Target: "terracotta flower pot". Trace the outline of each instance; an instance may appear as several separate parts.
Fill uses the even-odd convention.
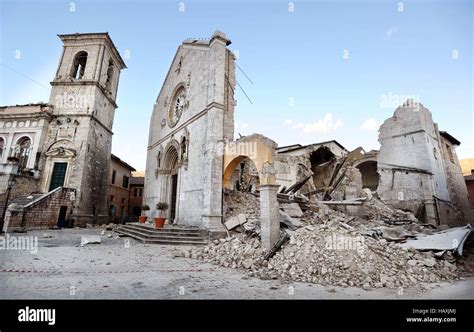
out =
[[[141,223],[145,223],[147,219],[147,216],[139,216],[139,222]]]
[[[154,218],[155,223],[155,227],[158,229],[163,228],[165,223],[166,218],[160,217],[156,217],[158,218]]]

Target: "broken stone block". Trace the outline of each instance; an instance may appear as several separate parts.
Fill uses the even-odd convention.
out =
[[[252,265],[252,261],[251,259],[247,259],[242,262],[242,266],[247,269],[250,269]]]
[[[290,216],[286,213],[287,212],[279,211],[280,215],[280,223],[282,223],[286,225],[291,229],[294,229],[303,226],[303,224],[298,220]]]
[[[226,229],[231,230],[240,225],[242,225],[246,223],[247,221],[247,217],[243,214],[242,213],[230,218],[225,222]]]
[[[363,190],[366,195],[369,201],[370,200],[371,200],[373,196],[372,191],[368,188],[363,188]]]
[[[417,265],[417,261],[415,260],[408,260],[407,264],[411,266],[416,266]]]
[[[99,244],[101,243],[101,239],[99,235],[85,235],[81,236],[81,242],[80,246],[84,246],[88,244]]]
[[[282,205],[283,209],[290,217],[294,217],[299,218],[303,216],[303,212],[300,207],[298,203],[290,203],[288,204],[284,204]]]
[[[435,259],[425,259],[423,262],[424,265],[430,267],[432,267],[436,265],[436,263]]]

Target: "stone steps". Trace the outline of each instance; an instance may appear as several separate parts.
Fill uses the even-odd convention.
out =
[[[141,232],[145,232],[148,234],[157,234],[158,231],[160,235],[161,234],[178,235],[188,235],[197,236],[201,235],[205,236],[209,233],[207,231],[196,228],[182,228],[165,226],[164,228],[158,229],[150,226],[144,225],[137,223],[128,223],[122,227],[124,227],[127,229],[131,229],[136,230]]]
[[[170,227],[160,229],[156,229],[151,227],[138,224],[127,224],[116,229],[116,232],[133,238],[143,243],[156,244],[179,245],[207,245],[209,236],[207,231],[199,229]]]
[[[140,236],[154,238],[163,238],[170,239],[178,237],[180,238],[193,239],[200,238],[201,234],[200,233],[182,232],[164,232],[142,229],[133,228],[125,226],[120,229],[125,229],[126,231]]]

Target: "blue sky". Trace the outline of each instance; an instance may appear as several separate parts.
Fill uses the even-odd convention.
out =
[[[457,151],[461,159],[474,157],[473,76],[473,1],[442,1],[217,1],[0,1],[1,39],[0,48],[0,105],[48,101],[50,82],[54,76],[61,52],[61,42],[56,35],[66,33],[108,31],[128,66],[121,75],[114,126],[113,153],[142,171],[145,167],[149,122],[153,106],[177,47],[187,37],[207,38],[217,29],[225,32],[232,42],[229,48],[239,55],[237,63],[252,80],[253,84],[237,69],[237,79],[252,101],[252,105],[240,89],[236,90],[236,131],[244,135],[259,132],[275,140],[280,146],[296,143],[305,144],[334,139],[350,149],[362,146],[367,150],[380,147],[377,141],[377,126],[392,115],[400,100],[407,96],[418,98],[432,113],[441,130],[446,130],[462,142]]]

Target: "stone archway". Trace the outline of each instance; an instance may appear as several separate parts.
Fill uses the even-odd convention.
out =
[[[169,206],[167,213],[168,219],[170,223],[174,223],[176,221],[178,214],[178,198],[179,194],[178,189],[178,182],[179,150],[177,144],[170,144],[165,151],[163,162],[163,173],[166,174],[165,187],[165,193],[161,196],[166,199]]]
[[[230,142],[225,145],[223,153],[224,157],[223,164],[223,186],[228,189],[232,189],[232,176],[237,166],[244,160],[248,158],[253,162],[257,170],[259,177],[261,235],[262,246],[268,251],[275,245],[278,240],[280,235],[279,214],[279,205],[277,199],[277,194],[279,186],[276,182],[275,174],[274,161],[275,152],[277,145],[275,142],[259,134],[254,134],[242,138],[236,141]]]

